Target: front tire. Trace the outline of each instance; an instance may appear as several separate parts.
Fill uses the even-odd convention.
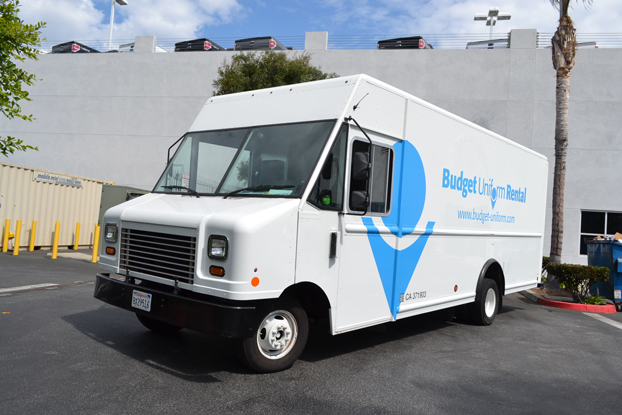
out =
[[[475,303],[471,304],[471,318],[474,323],[480,325],[490,325],[494,320],[499,309],[500,301],[499,293],[497,285],[495,281],[491,279],[484,279],[476,294]]]
[[[300,304],[294,300],[278,300],[269,307],[263,310],[260,324],[253,336],[240,341],[238,353],[242,362],[250,368],[261,373],[268,373],[281,371],[290,368],[303,351],[308,337],[309,325],[307,314]]]

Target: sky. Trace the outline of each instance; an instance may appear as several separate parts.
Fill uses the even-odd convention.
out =
[[[396,37],[392,35],[418,35],[479,34],[487,40],[490,28],[481,21],[473,21],[474,13],[488,13],[489,7],[498,7],[500,12],[511,13],[510,21],[499,21],[493,31],[498,34],[506,34],[513,29],[536,29],[540,32],[553,33],[557,25],[558,13],[548,0],[504,0],[500,1],[466,0],[258,0],[127,0],[128,5],[123,6],[116,4],[113,29],[113,46],[134,41],[134,36],[155,35],[159,46],[170,49],[175,42],[205,37],[227,48],[232,47],[235,39],[262,36],[273,36],[287,46],[303,49],[305,32],[324,31],[329,34],[329,48],[345,49],[352,48],[352,40],[371,36],[379,39]],[[20,18],[27,23],[47,22],[42,34],[47,38],[42,49],[50,49],[52,45],[74,40],[102,50],[107,46],[110,27],[111,0],[20,0]],[[622,33],[622,0],[595,0],[587,10],[581,0],[573,5],[571,14],[579,34]]]

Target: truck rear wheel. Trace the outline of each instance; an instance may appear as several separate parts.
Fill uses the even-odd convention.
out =
[[[262,313],[262,319],[255,333],[252,337],[240,340],[238,354],[243,363],[253,370],[262,373],[278,372],[289,368],[298,359],[304,348],[307,340],[309,329],[309,324],[306,312],[298,302],[293,300],[278,300]]]
[[[496,282],[491,279],[484,279],[476,294],[475,303],[471,304],[471,318],[474,323],[480,325],[490,325],[496,317],[500,302],[498,288]]]
[[[158,320],[152,318],[141,314],[136,313],[138,320],[147,328],[157,333],[170,335],[175,333],[182,329],[182,327],[177,326]]]

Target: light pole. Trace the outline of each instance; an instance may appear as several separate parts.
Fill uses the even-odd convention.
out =
[[[113,29],[114,15],[115,7],[115,3],[117,3],[120,5],[128,5],[129,0],[112,0],[111,5],[110,29],[109,38],[108,51],[110,51],[111,47]]]
[[[488,15],[481,13],[475,14],[474,19],[475,21],[482,20],[486,20],[486,25],[490,27],[490,39],[492,40],[493,31],[493,27],[495,26],[497,20],[510,20],[511,16],[509,13],[500,13],[498,7],[491,7],[489,10]]]

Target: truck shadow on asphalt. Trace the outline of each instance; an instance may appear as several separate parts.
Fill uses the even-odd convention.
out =
[[[196,383],[222,382],[211,373],[226,372],[244,375],[255,374],[240,363],[236,357],[234,341],[188,330],[183,330],[173,335],[164,335],[152,332],[141,325],[136,317],[123,310],[105,305],[95,310],[66,316],[62,319],[97,343],[157,370],[184,380]],[[435,336],[447,336],[459,338],[464,331],[457,326],[472,326],[467,323],[460,323],[450,318],[444,313],[431,313],[334,336],[329,334],[327,321],[320,321],[311,326],[307,345],[299,360],[312,363],[368,349],[383,347],[389,349],[399,346],[399,342],[406,341],[412,346],[418,342],[429,340],[427,334]],[[499,315],[510,313],[517,308],[505,306]]]

